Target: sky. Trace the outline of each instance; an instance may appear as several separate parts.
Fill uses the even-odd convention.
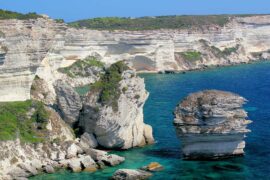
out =
[[[23,13],[32,12],[36,12],[39,14],[46,14],[53,18],[59,18],[63,19],[67,22],[83,19],[98,17],[109,17],[113,16],[124,17],[159,16],[166,15],[195,15],[218,14],[270,14],[270,0],[0,0],[0,9],[10,10]]]

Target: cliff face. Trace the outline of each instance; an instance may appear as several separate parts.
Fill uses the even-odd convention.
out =
[[[0,34],[0,55],[2,63],[0,63],[0,83],[2,87],[0,91],[1,97],[1,101],[12,101],[25,100],[30,98],[30,88],[35,74],[37,69],[40,65],[42,61],[46,56],[54,43],[57,33],[61,33],[61,26],[55,26],[55,23],[51,20],[29,20],[25,21],[15,20],[1,20],[0,25],[0,29],[2,36]]]
[[[208,90],[189,95],[189,96],[182,101],[176,108],[174,114],[175,114],[174,125],[175,125],[177,134],[181,140],[182,146],[182,152],[185,159],[211,159],[224,158],[234,156],[243,155],[245,144],[244,138],[246,133],[250,132],[246,127],[251,121],[246,119],[248,114],[242,108],[242,106],[246,100],[238,95],[232,93],[214,90]]]
[[[134,71],[128,70],[122,73],[122,79],[119,83],[119,87],[120,91],[119,98],[116,99],[116,103],[112,103],[112,105],[102,105],[99,100],[100,92],[90,91],[87,96],[84,100],[82,114],[80,118],[80,124],[87,133],[95,134],[97,140],[100,145],[107,148],[126,149],[138,146],[142,146],[146,144],[151,144],[155,142],[152,135],[152,127],[148,125],[143,122],[143,107],[145,102],[148,97],[148,93],[145,89],[145,85],[143,79],[137,77]]]
[[[30,87],[35,73],[39,74],[42,78],[49,82],[49,87],[53,90],[53,82],[62,76],[55,70],[61,67],[68,66],[77,60],[89,56],[95,56],[100,58],[104,62],[108,64],[124,59],[130,61],[135,69],[139,71],[155,72],[167,70],[173,70],[178,71],[204,68],[208,66],[223,65],[228,65],[248,62],[252,60],[265,59],[269,58],[270,40],[269,32],[270,28],[270,16],[267,15],[263,16],[239,17],[232,18],[226,26],[222,27],[212,26],[207,29],[195,30],[169,30],[135,31],[102,31],[83,29],[68,28],[65,24],[57,23],[49,19],[25,20],[26,21],[14,20],[0,20],[0,71],[1,97],[0,101],[9,101],[30,99]]]

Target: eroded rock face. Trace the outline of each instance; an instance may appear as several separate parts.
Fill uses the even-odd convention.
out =
[[[183,71],[195,69],[201,69],[209,66],[228,65],[244,63],[265,58],[269,59],[270,39],[269,31],[270,27],[269,15],[263,16],[237,17],[231,19],[229,23],[222,27],[213,26],[208,29],[197,30],[189,29],[176,29],[172,30],[168,29],[143,31],[99,31],[95,30],[70,28],[65,24],[56,22],[50,19],[41,18],[34,20],[0,20],[0,83],[1,87],[0,92],[1,96],[0,101],[18,101],[25,100],[30,98],[30,89],[35,73],[47,81],[51,90],[54,80],[66,78],[71,85],[76,86],[80,86],[94,82],[93,73],[91,76],[74,80],[57,72],[57,69],[68,66],[80,59],[90,56],[99,56],[101,60],[107,64],[111,64],[117,61],[125,59],[131,62],[137,71],[147,71],[156,72],[169,70],[170,71]],[[185,58],[182,53],[191,52],[200,52],[200,56],[196,58]]]
[[[83,149],[96,148],[98,145],[97,141],[93,134],[90,134],[86,132],[80,137],[80,144],[82,148],[83,146]]]
[[[228,92],[213,90],[207,90],[197,93],[191,94],[182,101],[176,108],[174,112],[175,116],[174,123],[177,134],[181,140],[182,148],[182,152],[185,159],[211,159],[224,158],[234,156],[243,155],[245,144],[244,138],[246,133],[251,132],[247,128],[247,124],[251,123],[251,120],[246,120],[247,114],[242,107],[246,100],[239,95]]]
[[[148,96],[148,93],[145,89],[145,85],[143,79],[136,76],[135,72],[131,70],[123,71],[122,78],[119,84],[119,88],[121,92],[120,96],[117,102],[118,104],[118,109],[115,111],[111,106],[101,105],[98,100],[99,94],[90,91],[84,101],[84,103],[81,117],[80,118],[80,123],[84,130],[90,134],[94,134],[97,140],[98,144],[106,148],[127,149],[132,147],[141,146],[155,142],[152,135],[152,127],[148,125],[147,127],[143,121],[143,106]]]
[[[63,116],[64,121],[71,125],[74,125],[78,120],[81,108],[82,108],[82,103],[79,94],[69,85],[65,82],[61,80],[57,80],[55,84],[55,91],[57,95],[56,97],[58,105],[59,108]]]

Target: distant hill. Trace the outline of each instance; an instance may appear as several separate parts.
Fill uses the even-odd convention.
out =
[[[195,27],[209,26],[212,25],[223,26],[229,22],[230,18],[236,17],[253,16],[251,15],[210,15],[202,16],[186,15],[184,16],[162,16],[152,17],[130,18],[109,17],[101,18],[97,18],[82,20],[77,21],[69,23],[69,26],[79,28],[83,27],[91,29],[104,30],[144,30],[167,29],[183,29]]]

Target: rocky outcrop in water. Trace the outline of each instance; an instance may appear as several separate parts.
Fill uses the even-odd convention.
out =
[[[246,134],[251,131],[247,129],[247,125],[252,121],[246,119],[247,117],[247,113],[242,107],[246,100],[242,97],[233,93],[215,90],[208,90],[192,94],[191,94],[182,101],[176,108],[174,112],[175,116],[174,123],[178,137],[180,138],[182,147],[182,152],[185,159],[212,159],[225,158],[235,156],[239,156],[244,154],[245,141],[244,140]]]
[[[152,133],[152,127],[143,122],[143,107],[145,102],[148,97],[148,93],[145,89],[144,80],[136,76],[135,72],[131,70],[126,70],[121,75],[121,80],[118,84],[117,88],[119,92],[114,93],[119,95],[115,100],[115,102],[111,102],[111,105],[102,104],[100,101],[101,92],[93,90],[88,93],[84,100],[83,107],[80,119],[80,124],[84,131],[95,135],[98,144],[106,148],[127,149],[132,147],[141,146],[154,143],[154,139]],[[114,91],[111,88],[110,91]]]

